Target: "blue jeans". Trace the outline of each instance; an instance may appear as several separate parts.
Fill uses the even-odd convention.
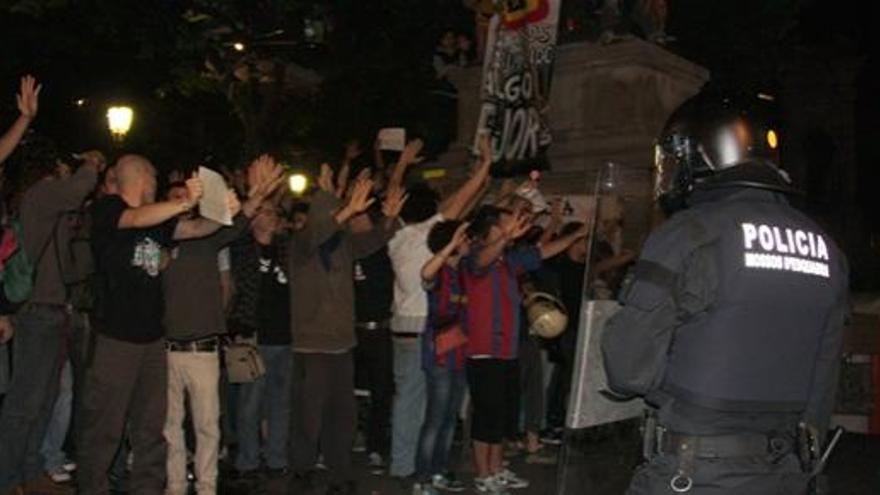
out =
[[[260,429],[261,419],[265,417],[268,424],[268,433],[264,450],[266,465],[272,469],[286,468],[288,464],[288,453],[287,449],[291,403],[292,353],[289,346],[260,346],[259,350],[266,369],[266,374],[253,382],[241,385],[238,396],[237,414],[238,452],[235,463],[236,468],[240,471],[259,469],[260,461]]]
[[[42,442],[40,452],[44,459],[44,466],[46,471],[50,473],[60,470],[68,458],[63,450],[71,419],[73,395],[73,377],[71,363],[67,359],[62,370],[57,397],[54,404],[52,415]]]
[[[421,365],[421,338],[394,338],[394,370],[395,392],[392,414],[392,439],[390,475],[398,477],[409,476],[415,472],[415,460],[419,433],[424,418],[426,397],[425,390],[425,378]]]
[[[4,493],[16,485],[36,478],[43,473],[43,463],[39,452],[57,395],[62,359],[70,331],[69,318],[63,308],[38,305],[29,305],[13,319],[16,330],[13,346],[13,370],[11,380],[0,419],[0,493]]]
[[[466,377],[464,369],[457,371],[436,366],[424,371],[427,387],[427,407],[419,438],[416,465],[418,481],[426,481],[436,474],[445,474],[448,470],[448,462],[453,440],[458,412],[460,411],[466,388]]]

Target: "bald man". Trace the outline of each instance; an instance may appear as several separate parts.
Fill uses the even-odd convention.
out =
[[[127,155],[120,158],[115,166],[117,191],[100,198],[93,204],[91,239],[97,274],[95,325],[97,334],[85,378],[80,442],[79,492],[97,495],[109,493],[107,473],[120,442],[127,419],[134,460],[129,494],[162,494],[165,479],[166,444],[163,435],[167,398],[167,366],[164,342],[161,270],[162,250],[176,241],[203,237],[218,231],[220,224],[201,218],[181,218],[182,214],[195,208],[202,194],[202,183],[196,178],[186,181],[187,195],[174,200],[156,203],[156,170],[146,158],[136,155]],[[229,202],[234,214],[241,208],[232,194]]]

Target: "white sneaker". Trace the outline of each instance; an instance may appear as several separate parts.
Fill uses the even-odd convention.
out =
[[[432,476],[432,484],[436,489],[451,492],[461,492],[466,489],[466,485],[450,476],[442,474],[436,474]]]
[[[439,495],[439,492],[429,483],[414,483],[412,491],[412,495]]]
[[[373,452],[368,455],[367,465],[373,475],[380,475],[384,473],[385,467],[385,462],[383,458],[378,452]]]
[[[71,473],[77,470],[77,464],[74,462],[70,460],[66,460],[61,466],[66,472]]]
[[[72,481],[72,475],[61,467],[61,468],[56,469],[52,472],[48,472],[47,474],[53,483],[60,484],[68,483]]]
[[[504,486],[508,488],[515,489],[527,488],[529,486],[529,482],[522,478],[518,477],[515,473],[508,469],[505,469],[495,475],[496,480]]]
[[[475,478],[474,480],[476,491],[479,493],[485,493],[493,495],[507,495],[508,492],[505,486],[495,477],[490,476],[485,478]]]

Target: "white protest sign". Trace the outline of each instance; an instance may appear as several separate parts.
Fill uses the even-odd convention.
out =
[[[232,225],[232,217],[228,202],[228,188],[222,175],[211,169],[204,167],[199,167],[198,175],[202,182],[203,188],[203,195],[199,203],[199,212],[202,217],[214,221],[223,225]]]
[[[377,137],[379,144],[379,149],[383,150],[398,151],[403,151],[406,144],[406,132],[404,128],[383,128],[378,133]]]

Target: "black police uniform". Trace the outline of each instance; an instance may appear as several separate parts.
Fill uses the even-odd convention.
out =
[[[848,271],[844,255],[816,224],[791,206],[780,192],[737,186],[695,191],[688,198],[689,207],[673,215],[650,235],[621,297],[624,307],[610,322],[602,346],[610,388],[619,394],[643,396],[657,411],[657,435],[648,461],[637,470],[628,492],[632,495],[680,493],[705,494],[803,494],[810,477],[803,472],[797,455],[796,436],[800,421],[826,431],[837,381],[848,284]]]

